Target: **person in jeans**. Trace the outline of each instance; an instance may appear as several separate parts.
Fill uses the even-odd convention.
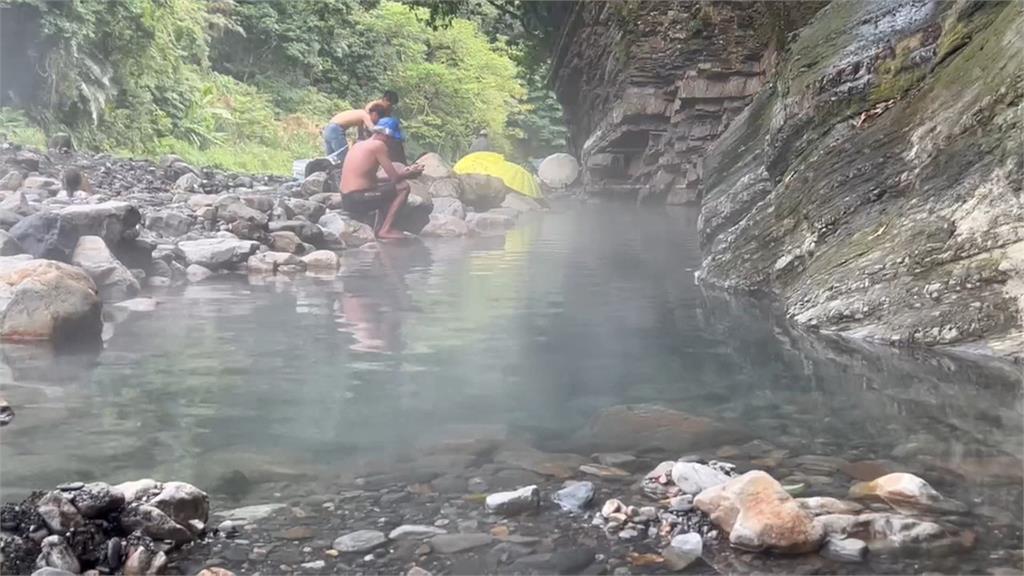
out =
[[[364,109],[353,109],[338,113],[332,118],[323,131],[326,155],[333,165],[343,164],[349,148],[346,132],[347,128],[362,127],[373,129],[380,118],[386,116],[386,105],[379,103],[373,103]]]

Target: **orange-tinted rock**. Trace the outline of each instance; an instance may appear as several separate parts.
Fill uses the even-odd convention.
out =
[[[813,519],[782,487],[778,482],[765,472],[752,471],[731,480],[727,483],[704,490],[694,501],[696,507],[708,514],[714,524],[728,533],[730,544],[735,547],[748,550],[782,553],[803,553],[815,551],[821,546],[825,533]]]
[[[714,420],[651,404],[613,406],[600,411],[593,417],[580,437],[581,442],[599,446],[604,450],[627,450],[637,448],[658,448],[679,452],[720,445],[744,439],[747,435],[741,431],[724,425]]]
[[[924,480],[912,474],[906,473],[893,473],[881,477],[869,482],[861,482],[854,485],[850,490],[850,497],[857,499],[880,499],[898,511],[905,513],[911,513],[919,511],[942,511],[949,512],[964,511],[964,506],[958,502],[945,498],[933,488]]]

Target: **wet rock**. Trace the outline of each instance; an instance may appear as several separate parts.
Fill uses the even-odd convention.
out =
[[[671,476],[674,483],[684,494],[696,495],[708,488],[729,482],[730,477],[722,472],[707,465],[695,462],[677,462],[672,467]]]
[[[462,194],[462,188],[460,180],[456,177],[437,179],[430,183],[428,192],[434,202],[440,198],[460,198]]]
[[[564,479],[571,478],[576,475],[579,466],[586,463],[586,459],[572,453],[548,453],[526,446],[515,446],[500,451],[494,455],[494,461],[498,463],[513,465],[538,474]]]
[[[828,538],[820,553],[827,558],[840,562],[857,563],[864,561],[868,552],[868,546],[864,541],[853,538],[835,539],[837,538]]]
[[[637,404],[616,406],[604,409],[597,413],[579,435],[580,443],[615,450],[627,450],[635,448],[651,449],[656,448],[677,452],[693,451],[708,446],[713,446],[747,437],[745,433],[714,420],[651,404]]]
[[[211,238],[180,242],[177,247],[183,252],[187,265],[199,265],[212,270],[216,270],[233,266],[244,262],[257,251],[259,244],[252,241],[227,238]]]
[[[573,482],[567,485],[552,496],[552,500],[561,507],[564,511],[576,512],[581,511],[589,505],[594,497],[595,491],[593,483],[586,481],[580,482]]]
[[[203,569],[203,570],[196,574],[196,576],[235,576],[235,574],[229,570],[219,567],[208,567]]]
[[[432,213],[428,222],[421,232],[421,235],[425,237],[437,237],[448,238],[461,237],[469,234],[469,227],[464,220],[452,215],[438,214]]]
[[[623,512],[626,510],[626,506],[620,500],[612,498],[606,501],[603,505],[601,511],[602,516],[609,518],[614,514]]]
[[[855,499],[874,498],[882,500],[898,511],[905,513],[911,513],[919,511],[962,512],[967,510],[963,504],[945,498],[935,490],[924,480],[912,474],[906,473],[892,473],[870,482],[863,482],[855,484],[850,490],[850,497]]]
[[[432,550],[440,554],[452,554],[480,547],[489,544],[494,541],[494,537],[489,534],[479,533],[459,533],[457,534],[448,534],[433,536],[429,541]]]
[[[12,422],[15,416],[15,413],[13,409],[6,400],[0,397],[0,427],[5,426]]]
[[[575,574],[580,573],[594,562],[595,552],[591,547],[574,547],[559,550],[549,553],[541,553],[523,557],[513,562],[510,568],[515,573],[568,574]]]
[[[484,211],[499,207],[509,190],[499,178],[477,174],[461,174],[457,176],[459,183],[459,198],[465,204],[472,207],[476,210]]]
[[[44,567],[32,572],[31,576],[74,576],[76,573],[68,571],[55,568],[48,567]]]
[[[266,518],[270,516],[275,512],[282,509],[287,508],[287,505],[278,503],[268,503],[270,504],[253,505],[214,513],[216,516],[225,518],[226,520],[243,525],[255,522]]]
[[[584,464],[579,467],[579,470],[583,473],[607,479],[619,479],[628,477],[629,473],[624,470],[610,466],[594,464]]]
[[[28,216],[20,220],[9,229],[10,234],[26,253],[36,258],[42,258],[61,261],[65,262],[69,260],[78,238],[76,231],[56,213],[46,212]]]
[[[450,216],[464,221],[466,215],[465,208],[461,201],[453,197],[441,197],[433,199],[432,215]]]
[[[417,539],[425,538],[441,534],[447,534],[446,530],[432,526],[404,524],[394,529],[388,534],[388,538],[392,540]]]
[[[591,457],[604,466],[622,467],[636,462],[636,457],[625,453],[597,453]]]
[[[816,551],[821,545],[824,535],[822,528],[813,519],[772,477],[762,471],[751,471],[724,484],[709,488],[699,494],[694,501],[696,507],[710,516],[715,525],[729,533],[729,541],[732,546],[746,550],[782,553],[802,553]]]
[[[266,214],[250,207],[243,202],[236,196],[223,196],[216,201],[215,205],[217,208],[217,218],[222,221],[229,224],[238,221],[248,222],[261,229],[267,225],[269,219]]]
[[[102,298],[106,300],[122,300],[133,297],[139,292],[140,288],[138,281],[132,274],[110,251],[103,239],[97,236],[81,236],[71,257],[71,263],[83,269],[96,285]]]
[[[814,516],[819,516],[829,514],[854,514],[863,510],[864,507],[854,502],[844,501],[828,497],[810,497],[808,498],[797,498],[796,501],[804,510]]]
[[[130,506],[126,509],[121,518],[121,525],[128,532],[138,530],[143,534],[155,540],[168,540],[179,543],[189,542],[193,539],[190,529],[178,524],[169,516],[161,510],[151,505],[142,504]]]
[[[198,521],[204,524],[208,521],[209,509],[209,499],[207,494],[193,485],[183,482],[172,481],[164,483],[160,492],[148,504],[162,511],[178,524],[188,528],[193,521]]]
[[[10,194],[0,202],[0,210],[9,211],[22,216],[28,216],[36,212],[36,209],[32,207],[25,192],[18,191]]]
[[[293,253],[279,252],[268,252],[258,253],[250,257],[247,262],[247,268],[250,273],[263,273],[272,274],[276,272],[280,269],[285,270],[289,267],[292,269],[304,269],[305,265],[301,259]]]
[[[414,566],[408,570],[405,574],[405,576],[432,576],[432,573],[424,569],[417,566]]]
[[[503,234],[515,226],[515,218],[507,215],[493,212],[478,212],[467,214],[465,221],[472,233],[483,236],[499,235]]]
[[[115,246],[124,240],[136,237],[138,233],[137,228],[141,221],[141,215],[138,209],[126,202],[118,201],[109,201],[96,204],[86,204],[69,206],[61,210],[59,214],[62,221],[66,222],[76,236],[99,236],[110,246]]]
[[[311,244],[315,246],[322,246],[327,240],[324,230],[318,225],[302,220],[290,220],[286,221],[275,221],[270,223],[269,228],[271,233],[283,231],[291,232],[297,235],[303,243]],[[344,243],[333,242],[327,242],[332,247],[336,246],[345,247]]]
[[[871,552],[888,553],[897,550],[905,550],[939,552],[962,552],[975,546],[973,533],[942,525],[938,523],[890,513],[866,513],[858,515],[827,515],[816,518],[815,521],[829,537],[839,539],[852,537],[866,541]]]
[[[301,259],[309,270],[317,270],[334,272],[340,267],[340,260],[338,256],[335,252],[328,250],[317,250],[308,254]]]
[[[325,212],[325,205],[316,201],[291,198],[284,198],[282,200],[291,212],[293,216],[287,219],[292,219],[296,216],[300,216],[311,222],[316,222],[322,217]],[[330,194],[327,201],[331,201]]]
[[[124,494],[114,489],[108,484],[101,482],[85,484],[82,488],[71,493],[70,501],[85,519],[96,519],[101,518],[112,512],[119,510],[125,503]]]
[[[509,193],[502,202],[499,207],[510,210],[516,213],[532,212],[541,211],[543,208],[539,202],[532,198],[516,193]]]
[[[419,158],[415,163],[424,166],[423,175],[430,178],[449,178],[453,176],[452,168],[438,153],[427,153]]]
[[[270,246],[272,251],[279,252],[283,252],[293,254],[302,254],[304,250],[304,244],[297,234],[289,231],[280,231],[271,233],[271,241]]]
[[[669,546],[663,549],[661,554],[664,559],[664,566],[671,571],[679,571],[683,570],[702,557],[703,551],[703,540],[700,534],[694,533],[685,533],[673,537]]]
[[[375,236],[371,227],[348,217],[339,212],[328,212],[318,220],[318,224],[326,234],[333,236],[344,246],[351,247],[357,247],[375,241]]]
[[[16,256],[0,258],[0,292],[4,297],[0,314],[0,336],[5,340],[60,340],[77,339],[84,342],[94,341],[99,338],[102,327],[101,318],[101,303],[95,284],[81,269],[49,260],[29,260]]]
[[[63,537],[58,535],[51,535],[42,540],[41,547],[41,551],[36,561],[36,568],[52,568],[76,574],[81,573],[81,567],[79,562],[75,555]]]
[[[535,485],[530,485],[514,491],[493,493],[487,496],[485,503],[488,511],[506,515],[516,515],[537,510],[540,504],[540,489]]]
[[[203,281],[213,275],[213,272],[209,269],[203,266],[196,264],[192,264],[187,267],[185,273],[189,282],[195,283]]]
[[[344,535],[334,540],[333,544],[333,548],[341,552],[350,553],[364,552],[369,551],[382,545],[387,542],[387,537],[381,532],[374,530],[359,530]]]
[[[672,480],[671,474],[676,462],[674,461],[663,461],[650,471],[645,476],[641,481],[641,486],[645,493],[654,498],[659,499],[677,495],[681,492]]]

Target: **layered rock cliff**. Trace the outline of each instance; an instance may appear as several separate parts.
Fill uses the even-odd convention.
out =
[[[758,3],[711,5],[720,14],[728,10],[738,29],[725,39],[688,36],[663,46],[664,33],[646,34],[630,45],[634,60],[604,67],[603,73],[614,78],[607,93],[581,88],[577,108],[570,116],[574,142],[587,166],[586,182],[591,189],[624,185],[600,172],[606,152],[625,155],[625,180],[640,198],[699,199],[705,261],[699,275],[704,282],[734,289],[776,292],[792,318],[807,325],[889,343],[943,345],[1021,358],[1024,354],[1024,199],[1022,195],[1024,140],[1024,4],[1009,2],[907,0],[883,2],[832,2],[792,34],[754,32],[764,10]],[[613,46],[615,34],[600,35],[598,8],[585,2],[574,37],[601,36],[565,49],[570,55],[556,60],[563,102],[568,82],[594,83],[595,77],[572,77],[583,62],[600,63],[605,56],[593,45]],[[664,122],[666,134],[687,135],[659,140],[649,136],[642,154],[606,135],[630,131],[658,101],[677,110]],[[667,28],[681,29],[710,4],[694,2],[678,23],[657,17]],[[725,111],[705,130],[709,101]],[[657,63],[649,81],[637,72],[648,61]],[[716,81],[727,88],[689,90],[695,79],[707,86]],[[742,65],[729,67],[728,54],[738,54]],[[665,174],[673,175],[667,192],[660,189]],[[645,100],[632,95],[658,85]],[[657,10],[680,10],[670,3]],[[729,51],[729,38],[740,39]]]

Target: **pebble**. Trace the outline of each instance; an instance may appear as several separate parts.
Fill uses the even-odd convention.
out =
[[[432,526],[405,524],[394,529],[388,534],[388,538],[392,540],[423,538],[447,533],[446,530]]]
[[[467,483],[467,487],[470,493],[483,493],[487,492],[488,488],[487,482],[483,479],[479,477],[475,477],[470,479]]]
[[[640,535],[637,531],[631,528],[627,528],[619,532],[618,538],[622,540],[631,540],[636,538]]]
[[[382,545],[387,542],[387,537],[381,532],[374,530],[360,530],[343,535],[333,542],[333,548],[341,552],[362,552],[367,551]]]
[[[572,512],[579,511],[589,505],[593,498],[595,491],[593,483],[587,481],[571,483],[552,495],[552,500],[560,506],[563,510]]]
[[[447,534],[434,536],[429,541],[431,549],[441,554],[451,554],[479,547],[491,543],[494,539],[490,534],[478,533],[462,533],[458,534]]]
[[[314,530],[308,526],[294,526],[280,534],[280,537],[287,540],[303,540],[312,538],[314,535]]]
[[[406,576],[432,576],[431,572],[417,566],[414,566],[406,572]]]
[[[323,569],[326,565],[325,561],[321,560],[318,560],[310,562],[304,563],[300,565],[303,568],[312,569],[316,570]]]
[[[612,514],[620,512],[625,508],[624,504],[620,500],[616,499],[608,499],[602,507],[601,512],[602,515],[607,518],[611,516]]]
[[[77,482],[70,482],[58,485],[57,489],[64,492],[69,492],[78,491],[84,488],[85,484],[82,482],[75,481]]]
[[[508,515],[516,515],[535,510],[540,506],[540,491],[536,484],[508,492],[501,492],[490,494],[486,499],[486,507],[488,511]]]
[[[434,522],[434,526],[439,527],[444,527],[450,524],[450,520],[445,518],[440,518],[442,519],[439,519]]]

